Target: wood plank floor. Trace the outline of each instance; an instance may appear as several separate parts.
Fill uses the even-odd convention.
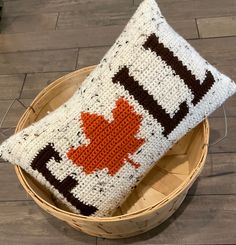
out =
[[[18,97],[27,106],[41,89],[55,79],[78,68],[98,63],[99,61],[115,40],[141,1],[136,0],[5,0],[1,25],[0,42],[0,119],[14,98]],[[16,178],[13,168],[8,162],[0,162],[0,245],[63,244],[70,245],[79,244],[236,244],[236,95],[224,104],[228,117],[229,133],[225,140],[210,148],[206,166],[200,177],[190,190],[186,199],[179,210],[162,225],[142,235],[131,238],[114,241],[91,237],[74,230],[67,225],[46,214],[39,209],[23,190]],[[236,80],[236,0],[158,0],[160,7],[170,24],[196,48],[201,54],[222,71]],[[0,130],[0,142],[9,137],[13,132],[19,118],[25,109],[20,103],[16,101],[4,121]],[[224,134],[224,122],[222,109],[218,109],[210,118],[211,134],[212,143]]]

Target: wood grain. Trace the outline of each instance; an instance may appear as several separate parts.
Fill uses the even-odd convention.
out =
[[[23,113],[24,113],[25,109],[19,102],[15,101],[8,113],[4,121],[3,122],[2,127],[5,128],[15,127],[19,119]],[[11,104],[12,102],[12,100],[2,100],[4,101],[0,101],[0,118],[2,119],[3,116]],[[26,99],[22,99],[22,102],[27,106],[29,106],[32,100]]]
[[[98,64],[101,59],[105,54],[108,50],[110,46],[105,46],[107,47],[97,47],[85,48],[81,48],[79,51],[79,56],[78,61],[77,68],[80,68],[92,65],[94,65]]]
[[[0,244],[9,245],[17,244],[20,245],[40,245],[45,244],[49,245],[54,244],[60,245],[91,244],[96,244],[96,238],[88,236],[75,230],[64,223],[49,216],[44,213],[38,208],[34,202],[30,201],[17,201],[15,202],[0,202],[0,235]]]
[[[29,73],[27,74],[23,89],[21,94],[21,98],[27,98],[31,99],[35,98],[38,93],[44,88],[48,85],[54,80],[66,74],[68,72],[46,72],[44,73]]]
[[[0,75],[0,87],[1,91],[0,96],[0,100],[3,99],[13,99],[20,96],[20,94],[24,80],[25,76],[24,74],[19,74],[17,75]]]
[[[123,9],[133,5],[133,0],[101,0],[97,1],[85,0],[33,0],[11,0],[13,1],[8,1],[4,3],[4,14],[8,16],[25,15],[36,13],[40,13],[59,12],[68,11],[81,10],[85,12],[92,9],[106,8],[108,6],[112,6],[123,5]]]
[[[18,54],[19,53],[8,53],[0,55],[0,74],[25,73],[36,72],[59,71],[70,71],[75,69],[77,58],[78,53],[78,49],[68,49],[66,50],[40,51],[38,52],[26,52]]]
[[[36,32],[49,30],[53,30],[55,29],[58,16],[58,13],[49,13],[51,14],[46,14],[28,15],[24,16],[6,17],[2,19],[1,24],[1,32],[4,33],[15,33]]]
[[[13,52],[39,50],[64,49],[81,47],[104,46],[108,45],[112,45],[115,40],[119,35],[122,30],[123,30],[124,26],[109,26],[98,28],[91,28],[71,30],[46,31],[40,32],[26,33],[8,34],[4,34],[0,35],[0,53]]]
[[[0,202],[5,201],[12,201],[27,200],[31,200],[31,199],[23,189],[18,180],[15,173],[13,165],[7,162],[0,162],[0,177],[1,181],[0,196]]]
[[[0,144],[5,140],[10,137],[10,136],[14,134],[15,128],[13,127],[11,128],[0,128]]]
[[[227,117],[235,117],[236,115],[236,109],[235,111],[236,105],[236,95],[234,95],[230,97],[224,104],[225,109]],[[211,117],[224,117],[223,108],[221,107],[218,109],[209,116]]]
[[[172,217],[158,227],[142,235],[131,238],[118,240],[107,240],[98,238],[97,245],[130,244],[234,244],[236,240],[235,226],[236,226],[236,195],[215,195],[213,196],[199,196],[187,197],[185,201]]]
[[[236,117],[228,117],[228,135],[224,140],[217,144],[211,147],[210,148],[210,152],[213,153],[232,153],[236,152],[236,143],[235,139],[236,135]],[[210,143],[212,143],[224,136],[225,127],[224,120],[223,118],[211,118],[210,121],[210,126],[211,130],[210,135]]]
[[[57,29],[78,29],[96,27],[113,26],[117,25],[124,26],[132,16],[136,8],[137,7],[130,6],[124,7],[124,4],[116,3],[108,4],[103,8],[90,9],[85,12],[82,8],[78,11],[68,11],[60,13],[57,25]],[[178,32],[186,38],[197,38],[198,36],[195,20],[193,19],[186,20],[170,20],[169,22],[177,32]]]
[[[189,192],[190,195],[236,195],[236,153],[222,153],[218,154],[208,154],[208,160],[204,168],[202,173],[198,179],[192,187]]]
[[[203,0],[205,1],[199,0],[177,0],[179,1],[173,0],[156,0],[160,8],[163,15],[168,19],[190,19],[204,17],[231,16],[235,14],[236,10],[236,4],[235,0]],[[137,6],[141,1],[142,0],[134,0],[134,4]]]
[[[74,29],[92,27],[96,27],[98,28],[104,26],[122,25],[124,26],[128,21],[133,14],[136,8],[133,5],[127,4],[123,1],[105,1],[107,2],[103,5],[99,2],[91,4],[86,4],[86,10],[82,7],[77,10],[69,11],[64,11],[60,12],[60,13],[57,25],[57,29]]]
[[[220,38],[202,39],[195,40],[191,40],[190,42],[197,51],[212,64],[220,68],[222,67],[233,66],[236,60],[236,37],[224,37]]]
[[[217,37],[230,36],[235,36],[236,34],[236,16],[229,16],[225,17],[207,18],[201,18],[197,19],[197,21],[199,32],[201,38]]]
[[[198,32],[197,27],[195,21],[195,19],[179,20],[175,20],[170,19],[168,22],[174,30],[182,36],[187,39],[193,39],[198,38]]]

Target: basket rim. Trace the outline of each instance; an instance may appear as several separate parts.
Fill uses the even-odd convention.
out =
[[[29,184],[24,176],[26,172],[19,166],[15,164],[15,171],[18,179],[26,191],[34,200],[41,208],[46,209],[54,214],[56,213],[60,215],[66,216],[70,218],[75,218],[86,221],[105,222],[112,222],[122,220],[132,219],[136,217],[146,216],[154,212],[165,204],[167,204],[175,198],[179,194],[191,186],[191,185],[200,173],[204,165],[207,156],[208,150],[207,146],[209,142],[209,122],[207,118],[202,122],[203,126],[203,132],[206,137],[204,137],[204,141],[203,147],[200,158],[196,166],[184,181],[178,187],[159,202],[155,204],[150,206],[131,213],[108,217],[102,217],[86,216],[67,211],[47,202],[34,191]],[[19,120],[16,127],[15,132],[16,133],[22,129],[23,129],[22,124],[27,120],[33,110],[34,113],[34,106],[37,102],[40,99],[48,93],[50,93],[50,89],[54,88],[60,85],[64,80],[74,76],[75,74],[80,73],[87,73],[88,71],[92,72],[92,71],[97,65],[93,65],[74,71],[63,76],[57,79],[41,90],[23,114]],[[45,204],[46,208],[40,206]]]

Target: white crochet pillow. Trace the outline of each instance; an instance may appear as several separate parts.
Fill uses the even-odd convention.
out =
[[[101,61],[95,70],[86,78],[81,87],[65,104],[39,121],[6,140],[0,147],[1,157],[20,166],[42,184],[46,186],[52,193],[72,210],[83,215],[102,216],[109,216],[126,198],[133,188],[146,174],[157,160],[178,140],[218,107],[230,96],[236,91],[236,86],[232,80],[218,71],[204,59],[180,36],[167,23],[154,0],[145,0],[140,6],[120,36]]]

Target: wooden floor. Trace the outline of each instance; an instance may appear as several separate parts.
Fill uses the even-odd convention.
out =
[[[103,55],[119,34],[139,3],[140,0],[5,0],[3,9],[4,15],[1,26],[0,43],[0,119],[13,100],[17,96],[27,106],[39,91],[53,80],[78,68],[98,63]],[[22,189],[17,180],[12,166],[7,163],[1,162],[0,167],[0,245],[47,245],[55,244],[59,245],[86,244],[210,244],[236,244],[236,95],[226,102],[229,132],[226,139],[215,146],[211,147],[206,166],[200,178],[194,185],[180,209],[167,221],[162,225],[142,235],[133,238],[113,241],[91,237],[74,230],[67,225],[42,212],[26,194]],[[224,72],[236,81],[236,0],[159,0],[160,7],[170,24],[181,34],[206,58]],[[3,122],[0,135],[0,142],[12,134],[17,121],[25,109],[19,102],[15,102],[9,113]],[[214,141],[224,134],[224,121],[221,108],[210,117],[211,127],[211,140]]]

